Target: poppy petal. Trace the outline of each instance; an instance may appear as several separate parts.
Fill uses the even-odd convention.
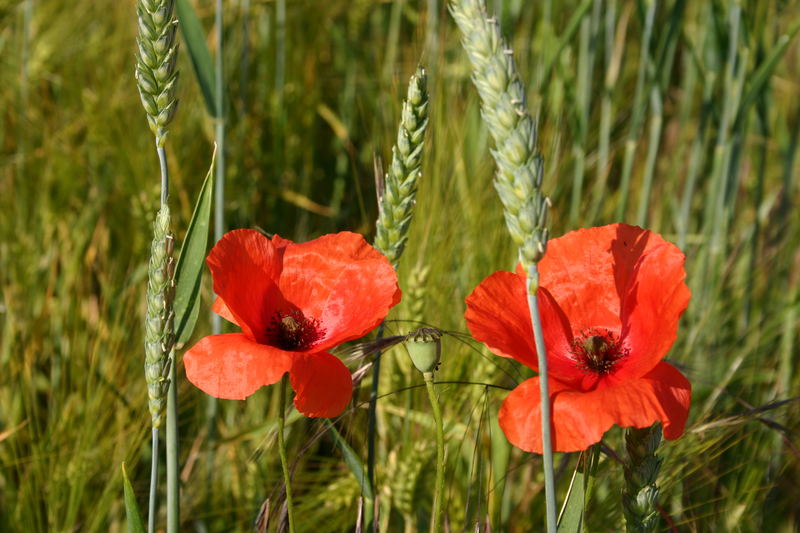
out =
[[[618,371],[610,376],[612,383],[644,375],[657,365],[666,354],[676,339],[680,317],[687,307],[691,296],[690,289],[685,285],[684,254],[672,243],[665,243],[645,254],[636,266],[633,275],[633,282],[623,302],[622,311],[623,328],[621,337],[630,350],[630,356],[622,360]]]
[[[254,230],[241,229],[226,233],[214,247],[206,260],[212,274],[215,293],[222,297],[234,320],[250,338],[263,343],[269,321],[276,309],[282,306],[282,298],[276,283],[281,273],[281,250],[277,249],[265,236]]]
[[[466,299],[467,308],[465,315],[468,328],[475,339],[484,343],[495,354],[514,359],[537,371],[538,365],[527,298],[526,280],[523,274],[498,271],[483,280]],[[580,372],[569,355],[572,338],[569,325],[563,313],[547,289],[540,288],[538,300],[548,358],[548,365],[551,375],[567,380],[580,379]]]
[[[688,416],[692,386],[679,371],[670,365],[662,362],[642,378],[629,380],[615,387],[599,388],[589,392],[574,391],[564,384],[550,380],[550,391],[553,402],[553,450],[561,452],[568,452],[584,450],[601,439],[604,433],[613,425],[624,427],[648,427],[658,420],[662,422],[665,439],[674,440],[681,436]],[[514,389],[505,400],[499,412],[499,423],[509,441],[520,449],[531,452],[542,453],[539,385],[539,378],[530,378]]]
[[[390,308],[399,302],[401,294],[394,269],[384,256],[364,240],[363,236],[348,231],[326,235],[312,241],[290,245],[285,248],[280,286],[283,295],[290,304],[303,311],[308,318],[319,320],[324,336],[312,346],[314,351],[323,351],[346,341],[359,338],[376,327],[386,317]]]
[[[295,355],[290,373],[291,385],[295,392],[294,404],[299,411],[309,417],[318,417],[329,418],[337,416],[342,413],[347,406],[352,396],[352,380],[350,372],[344,364],[336,357],[326,352],[317,353],[300,353]]]
[[[559,238],[549,241],[546,254],[539,264],[540,281],[542,286],[547,287],[572,324],[572,330],[575,335],[588,328],[605,328],[619,333],[622,325],[620,317],[621,301],[628,292],[636,264],[645,253],[666,242],[659,235],[641,228],[624,224],[612,224],[604,226],[572,231]]]
[[[237,322],[235,317],[221,297],[217,297],[214,301],[212,305],[212,311],[220,316],[225,319],[234,324],[239,325]]]
[[[292,367],[292,354],[267,346],[256,343],[244,334],[232,333],[208,336],[199,341],[184,354],[184,361],[187,378],[196,386],[211,396],[227,399],[244,399],[255,392],[262,386],[276,383]]]

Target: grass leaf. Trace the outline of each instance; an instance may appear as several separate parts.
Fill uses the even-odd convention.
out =
[[[180,344],[186,342],[192,334],[199,313],[200,301],[199,295],[208,241],[212,199],[214,187],[214,175],[213,171],[216,154],[215,148],[209,170],[200,191],[181,251],[176,268],[176,278],[177,282],[174,307],[175,315],[175,328],[176,342]]]
[[[126,511],[127,523],[127,529],[128,533],[145,533],[145,527],[136,500],[134,493],[123,462],[121,467],[122,471],[124,488],[124,502]]]
[[[363,494],[368,500],[373,501],[373,491],[368,477],[366,474],[364,466],[357,454],[349,445],[340,433],[330,421],[326,421],[329,432],[333,437],[335,443],[342,453],[343,459],[359,483]]]
[[[558,533],[581,533],[584,529],[584,508],[585,502],[586,474],[581,464],[581,461],[578,461],[560,516],[557,529]]]
[[[218,117],[220,112],[216,108],[214,72],[211,54],[206,42],[203,29],[194,9],[188,0],[176,0],[176,12],[178,17],[180,29],[198,82],[209,114],[213,117]]]

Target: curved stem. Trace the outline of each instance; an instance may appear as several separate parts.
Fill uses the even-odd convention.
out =
[[[286,391],[288,383],[288,374],[285,374],[281,380],[280,389],[279,414],[278,423],[278,438],[279,452],[284,479],[289,527],[289,533],[295,533],[293,510],[293,502],[291,484],[291,477],[289,471],[285,439],[284,438],[284,431],[286,415]]]
[[[552,442],[551,431],[551,406],[550,402],[546,350],[544,343],[542,327],[537,298],[538,282],[538,273],[536,265],[532,265],[528,274],[528,301],[538,362],[540,393],[542,440],[543,446],[543,464],[545,484],[547,527],[547,533],[556,533],[557,526]]]
[[[155,529],[157,500],[158,476],[159,456],[158,450],[159,440],[159,429],[153,426],[152,431],[151,471],[148,514],[148,533],[154,533]]]
[[[423,374],[433,413],[436,429],[437,456],[435,484],[435,493],[432,516],[433,522],[432,532],[437,533],[441,532],[443,510],[444,490],[444,437],[443,424],[440,406],[435,390],[433,380],[433,372],[428,372]]]

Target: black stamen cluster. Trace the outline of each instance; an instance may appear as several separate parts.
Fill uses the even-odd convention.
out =
[[[618,336],[609,330],[602,328],[589,328],[573,340],[571,352],[578,367],[586,373],[594,373],[600,375],[607,375],[613,372],[617,362],[628,355],[629,349],[622,346]]]
[[[266,332],[270,344],[283,350],[290,351],[304,351],[310,347],[323,336],[324,332],[317,319],[308,318],[299,310],[292,310],[288,311],[277,311],[272,318]]]

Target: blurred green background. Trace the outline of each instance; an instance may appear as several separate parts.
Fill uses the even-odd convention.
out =
[[[756,1],[489,0],[511,42],[538,121],[555,237],[577,227],[625,221],[660,232],[684,249],[693,297],[670,355],[695,385],[687,435],[663,446],[661,506],[677,531],[798,531],[800,523],[797,402],[776,403],[798,395],[798,317],[800,272],[797,151],[800,132],[800,1]],[[125,461],[143,508],[147,489],[149,446],[141,328],[151,224],[158,204],[158,164],[134,78],[135,1],[0,0],[0,531],[125,531],[120,464]],[[465,55],[443,0],[242,0],[225,2],[226,212],[228,227],[256,227],[301,241],[344,228],[373,236],[376,213],[373,156],[389,161],[407,80],[420,61],[429,70],[430,118],[415,222],[399,272],[405,300],[391,315],[390,331],[405,333],[420,319],[447,330],[465,331],[463,297],[495,269],[511,269],[516,259],[491,182],[494,166]],[[180,423],[184,488],[182,506],[184,531],[250,531],[263,501],[271,496],[274,519],[280,474],[274,431],[277,388],[265,388],[245,402],[222,401],[218,418],[209,425],[205,396],[180,377]],[[544,501],[539,458],[510,448],[496,424],[496,411],[506,393],[482,386],[441,385],[448,440],[447,513],[451,531],[537,531],[543,528]],[[425,394],[419,377],[398,348],[384,357],[378,417],[378,485],[381,531],[425,531],[430,511],[435,450]],[[352,531],[360,488],[319,421],[296,418],[289,427],[291,457],[300,457],[295,489],[302,531]],[[210,161],[214,132],[184,47],[179,58],[181,103],[167,142],[175,230],[180,240]],[[454,336],[446,337],[440,380],[485,382],[511,387],[526,371]],[[587,531],[621,531],[621,467],[605,456],[589,509]],[[367,378],[339,426],[357,452],[365,457]],[[192,0],[214,50],[213,2]],[[562,499],[577,457],[557,455]],[[195,338],[209,333],[210,282],[206,278],[204,308]],[[622,453],[620,429],[607,433],[607,445]]]

